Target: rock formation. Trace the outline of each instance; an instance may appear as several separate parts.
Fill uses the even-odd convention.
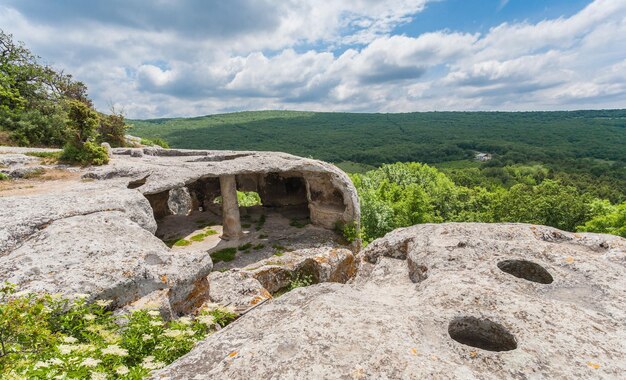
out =
[[[356,277],[348,284],[322,284],[294,290],[253,310],[226,328],[207,338],[188,354],[154,375],[154,379],[272,378],[289,379],[403,379],[439,378],[474,379],[527,378],[620,378],[626,371],[626,282],[624,278],[626,261],[626,239],[606,235],[566,233],[552,228],[515,224],[442,224],[416,226],[397,230],[374,242],[359,254],[359,267]]]
[[[113,309],[149,301],[157,301],[166,316],[186,314],[210,298],[208,276],[213,266],[209,249],[173,250],[154,235],[161,221],[168,216],[184,217],[199,210],[210,210],[224,221],[224,238],[236,240],[243,236],[236,190],[257,191],[268,208],[279,210],[295,208],[309,218],[314,226],[331,229],[338,223],[358,223],[359,211],[355,190],[347,176],[333,165],[280,153],[191,151],[148,148],[112,149],[113,156],[110,165],[97,168],[77,169],[58,166],[54,168],[78,172],[75,180],[42,182],[39,186],[25,185],[28,191],[13,193],[9,196],[0,193],[0,280],[17,284],[21,290],[67,294],[88,293],[91,299],[111,299]],[[0,162],[8,173],[36,166],[46,170],[53,167],[40,164],[37,158],[24,155],[30,149],[16,148],[0,148]],[[222,210],[214,201],[223,195]]]

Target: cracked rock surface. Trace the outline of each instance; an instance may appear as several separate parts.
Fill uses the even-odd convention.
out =
[[[360,266],[356,277],[348,284],[327,283],[294,290],[253,310],[224,329],[208,337],[188,354],[153,375],[154,379],[240,379],[255,378],[278,379],[399,379],[444,378],[469,379],[534,378],[621,378],[626,371],[626,240],[610,235],[566,233],[552,228],[519,224],[468,224],[421,225],[397,230],[374,242],[359,254]],[[537,264],[552,276],[550,284],[534,266],[512,264],[511,260]],[[498,264],[509,259],[506,270],[501,269]]]

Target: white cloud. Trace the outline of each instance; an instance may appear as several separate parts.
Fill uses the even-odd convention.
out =
[[[86,82],[98,108],[107,108],[110,103],[124,108],[130,117],[186,116],[241,109],[304,109],[338,111],[394,111],[490,109],[559,109],[593,107],[626,107],[626,26],[626,2],[618,0],[596,0],[575,15],[533,23],[507,23],[494,27],[482,35],[444,30],[413,36],[393,35],[394,28],[409,21],[427,5],[427,0],[355,0],[351,1],[287,0],[279,2],[239,0],[232,3],[212,2],[213,9],[195,0],[179,2],[161,1],[146,10],[147,14],[135,19],[129,16],[142,4],[139,0],[120,1],[118,10],[105,19],[88,7],[79,7],[74,20],[48,22],[43,13],[26,7],[33,1],[18,2],[7,0],[10,6],[0,6],[0,23],[49,61]],[[197,15],[175,14],[161,26],[155,23],[170,12],[195,11]],[[333,54],[331,48],[347,47],[343,52]],[[214,20],[214,25],[203,27],[205,20]],[[190,25],[184,26],[186,15]]]

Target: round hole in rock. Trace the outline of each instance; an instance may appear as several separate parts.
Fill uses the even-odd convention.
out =
[[[490,351],[496,351],[496,352],[513,350],[517,348],[517,342],[514,336],[503,326],[487,319],[481,319],[474,317],[457,317],[448,325],[448,332],[451,338],[462,344]]]
[[[549,272],[545,268],[538,264],[524,260],[504,260],[497,263],[499,269],[516,277],[543,284],[549,284],[553,282],[553,278]]]

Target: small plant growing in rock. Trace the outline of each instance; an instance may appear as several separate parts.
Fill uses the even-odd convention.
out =
[[[260,231],[263,227],[266,221],[266,215],[264,214],[262,214],[257,222],[255,227],[256,231]]]
[[[0,181],[9,180],[10,178],[9,176],[3,173],[0,173]]]
[[[198,242],[202,242],[204,240],[205,236],[204,232],[199,234],[195,235],[191,237],[190,238],[191,241]]]
[[[245,243],[247,244],[240,245],[238,248],[239,251],[243,251],[248,250],[251,248],[252,248],[252,243]]]
[[[298,274],[289,284],[288,290],[292,290],[297,288],[309,286],[313,284],[313,279],[311,275]]]
[[[175,241],[173,245],[176,246],[188,246],[192,244],[189,240],[183,239],[178,239],[180,240]]]
[[[266,245],[260,243],[255,245],[252,248],[255,250],[260,250],[264,248],[265,246]]]
[[[348,243],[352,243],[357,239],[361,239],[361,234],[356,224],[357,223],[352,222],[344,224],[339,222],[337,222],[335,226],[335,231],[341,234]]]
[[[229,262],[234,260],[236,256],[237,248],[227,248],[211,253],[210,255],[214,263],[218,263],[222,261],[225,262]]]
[[[303,228],[307,225],[311,223],[310,222],[308,219],[300,220],[295,219],[290,222],[290,226],[292,226],[298,228]]]

